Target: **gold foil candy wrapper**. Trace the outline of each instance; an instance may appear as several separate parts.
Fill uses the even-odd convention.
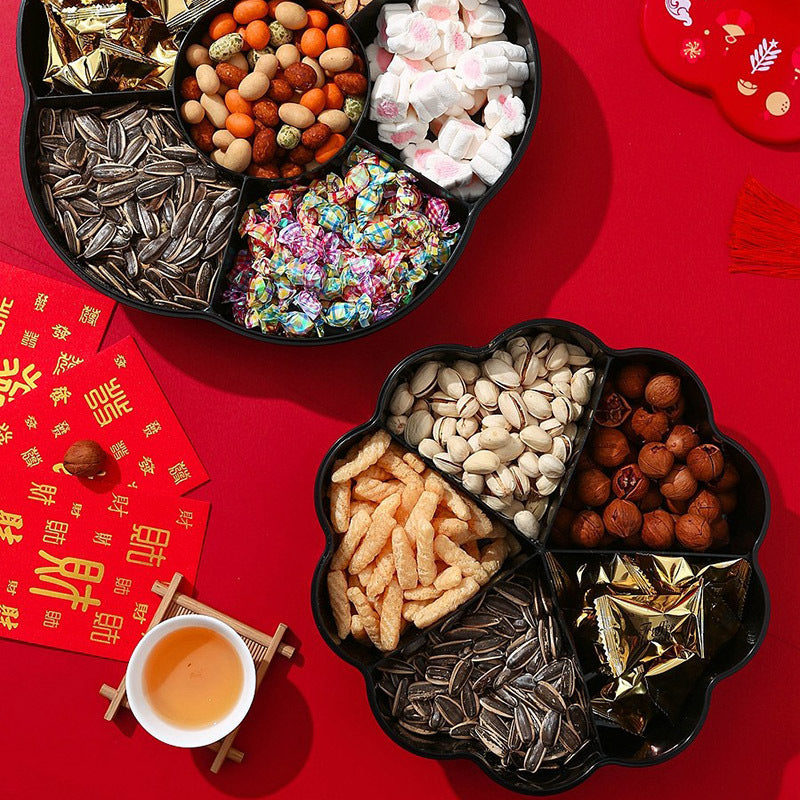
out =
[[[167,6],[170,0],[130,0],[112,3],[92,0],[42,0],[49,25],[48,62],[43,79],[86,93],[105,90],[150,89],[167,89],[171,83],[178,47],[167,25]]]
[[[575,622],[579,635],[593,646],[602,670],[612,678],[591,700],[595,713],[632,733],[641,734],[655,713],[662,712],[670,719],[676,716],[709,660],[739,629],[751,571],[749,563],[740,558],[698,567],[679,557],[633,554],[615,556],[609,561],[582,565],[571,587],[563,575],[559,581],[562,598],[578,589],[580,606]]]

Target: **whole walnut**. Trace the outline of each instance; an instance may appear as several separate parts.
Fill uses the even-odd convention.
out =
[[[699,481],[713,481],[722,476],[725,462],[720,448],[712,444],[703,444],[692,449],[687,455],[686,463],[693,476]]]
[[[656,510],[651,512],[644,514],[641,533],[643,544],[652,550],[668,550],[673,546],[675,538],[675,523],[669,512],[662,510]]]
[[[674,424],[680,421],[684,414],[686,406],[685,398],[682,394],[675,405],[663,409],[670,423]]]
[[[711,523],[721,515],[721,504],[718,497],[712,493],[706,490],[701,490],[694,498],[690,504],[688,510],[689,513],[701,517]]]
[[[704,519],[693,514],[685,514],[678,518],[675,528],[675,534],[678,541],[686,548],[695,551],[703,551],[710,547],[712,540],[711,529],[709,523]]]
[[[630,501],[619,499],[615,499],[606,507],[603,513],[603,522],[607,531],[616,537],[625,538],[635,535],[640,530],[642,523],[642,515],[638,507]]]
[[[663,374],[659,374],[650,379],[645,389],[645,399],[651,406],[657,409],[665,409],[677,404],[681,395],[681,383],[679,378],[675,375]]]
[[[634,432],[646,442],[655,441],[662,441],[669,428],[669,421],[666,415],[663,411],[658,411],[651,413],[643,408],[639,408],[634,413],[631,419],[631,425]]]
[[[631,407],[627,401],[622,395],[615,392],[607,392],[602,397],[595,414],[595,422],[599,425],[606,427],[621,427],[630,416],[632,412]]]
[[[693,427],[686,425],[676,425],[669,434],[666,440],[666,446],[670,453],[679,461],[684,461],[691,450],[700,444],[700,439]]]
[[[660,442],[646,442],[640,450],[638,457],[638,464],[643,474],[650,478],[657,479],[665,477],[673,467],[674,463],[674,456],[668,449],[666,445]]]
[[[599,546],[603,539],[605,531],[602,519],[595,511],[585,510],[575,516],[570,528],[570,536],[573,543],[579,546],[591,548]]]
[[[595,468],[577,473],[575,482],[578,500],[584,505],[595,507],[604,505],[610,496],[611,488],[611,481],[604,473]]]
[[[650,481],[636,464],[630,464],[619,468],[612,478],[612,490],[617,497],[635,502],[642,499],[650,488]]]
[[[740,480],[739,472],[735,465],[730,461],[726,461],[723,468],[721,476],[715,480],[709,482],[709,489],[715,493],[728,492],[735,488],[738,484]]]
[[[609,468],[619,466],[631,457],[631,450],[627,439],[623,433],[615,428],[595,428],[592,441],[591,456],[600,466]]]
[[[725,519],[720,517],[709,524],[710,525],[712,544],[719,547],[727,546],[730,542],[730,538],[729,523]]]
[[[688,512],[689,503],[689,499],[678,500],[665,498],[664,505],[667,511],[674,515],[680,516]]]
[[[726,515],[732,513],[736,508],[738,504],[738,500],[737,495],[733,492],[723,492],[715,495],[719,501],[721,513]]]
[[[624,396],[629,399],[638,400],[642,398],[648,381],[650,376],[650,370],[644,365],[639,363],[635,363],[624,366],[619,372],[615,381],[617,390]]]
[[[651,487],[639,503],[640,510],[643,512],[649,512],[660,508],[664,500],[664,499],[659,490],[651,485]]]
[[[93,477],[102,472],[106,459],[106,455],[102,448],[95,440],[79,440],[69,447],[63,459],[63,466],[69,474],[79,477]]]
[[[694,495],[697,490],[697,482],[687,466],[681,465],[673,468],[662,481],[660,485],[660,490],[663,496],[670,500],[688,500]]]

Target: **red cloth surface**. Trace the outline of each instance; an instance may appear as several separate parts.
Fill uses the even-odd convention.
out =
[[[378,390],[393,364],[416,348],[442,342],[483,343],[516,320],[540,316],[562,317],[587,326],[613,347],[652,346],[672,352],[692,365],[710,390],[720,427],[750,449],[765,470],[773,496],[772,526],[760,556],[774,601],[770,632],[755,661],[714,690],[708,721],[692,747],[667,764],[647,769],[603,768],[569,796],[576,798],[672,798],[680,791],[708,799],[800,797],[800,697],[796,690],[800,643],[797,613],[799,500],[797,344],[799,283],[728,273],[725,244],[737,192],[748,172],[782,195],[799,203],[798,152],[758,145],[732,130],[708,100],[672,84],[650,65],[639,39],[637,15],[628,3],[529,3],[542,48],[544,92],[539,122],[526,157],[509,183],[483,213],[464,256],[442,287],[423,307],[388,330],[346,346],[305,350],[267,346],[198,321],[180,321],[118,308],[104,342],[134,335],[212,478],[191,496],[214,501],[198,580],[199,598],[265,630],[285,620],[300,651],[291,665],[278,657],[238,740],[247,760],[211,776],[209,752],[180,752],[154,741],[123,712],[119,725],[104,722],[99,686],[120,680],[120,663],[0,640],[0,749],[3,765],[0,795],[15,800],[53,796],[128,799],[147,797],[402,798],[510,798],[468,762],[441,763],[411,756],[383,735],[369,710],[361,675],[331,653],[316,631],[309,606],[309,584],[324,541],[312,507],[316,466],[337,437],[372,414]],[[0,48],[5,110],[0,120],[6,171],[0,186],[0,258],[74,283],[76,279],[49,249],[25,203],[16,152],[23,102],[15,59],[16,2],[0,4]]]

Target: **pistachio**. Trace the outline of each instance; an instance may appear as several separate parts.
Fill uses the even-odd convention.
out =
[[[564,475],[565,469],[565,464],[552,454],[542,454],[539,459],[539,467],[542,475],[556,481]]]
[[[435,392],[430,398],[430,410],[437,416],[451,417],[455,418],[459,416],[457,405],[458,401],[454,399],[450,396],[443,392]]]
[[[492,414],[484,416],[481,420],[481,424],[483,428],[496,427],[500,427],[504,428],[508,431],[510,431],[512,427],[508,420],[501,414]]]
[[[447,453],[439,453],[433,456],[432,460],[435,466],[442,472],[449,474],[460,474],[462,470],[461,464],[457,462]]]
[[[429,438],[433,430],[434,420],[433,416],[426,410],[421,410],[413,412],[408,419],[404,434],[406,442],[411,446],[416,448],[423,439]]]
[[[571,392],[573,400],[578,403],[585,405],[589,402],[591,391],[588,379],[584,374],[574,374],[571,383]]]
[[[402,383],[396,389],[389,403],[389,411],[394,415],[405,415],[410,411],[414,403],[414,397],[409,390],[409,383]]]
[[[545,395],[535,390],[529,389],[522,394],[522,399],[529,414],[539,420],[548,419],[552,414],[551,402]]]
[[[509,352],[503,349],[499,349],[495,351],[492,357],[501,361],[508,365],[513,367],[513,358]]]
[[[440,417],[434,424],[432,431],[432,438],[444,448],[449,438],[456,435],[456,420],[451,417]]]
[[[565,425],[571,421],[573,412],[571,401],[563,397],[556,397],[552,402],[552,416],[561,423]]]
[[[505,483],[496,472],[486,475],[485,480],[486,489],[493,495],[496,497],[505,498],[512,494],[512,489],[505,484]]]
[[[437,455],[444,452],[444,448],[435,440],[431,438],[426,438],[421,441],[417,447],[420,454],[425,457],[432,460]]]
[[[490,380],[499,386],[506,389],[511,389],[520,386],[520,379],[513,367],[504,361],[498,358],[491,358],[482,365],[484,375]]]
[[[483,449],[480,443],[480,434],[476,433],[469,437],[467,441],[470,448],[473,453]]]
[[[552,385],[549,381],[542,378],[539,378],[528,388],[545,396],[550,401],[555,395]]]
[[[522,442],[536,452],[541,453],[546,453],[552,448],[552,436],[539,425],[530,425],[520,430],[520,438]]]
[[[531,351],[539,357],[544,359],[547,353],[552,347],[554,344],[554,340],[551,334],[547,333],[540,333],[535,337],[531,343]]]
[[[526,353],[530,352],[530,344],[526,337],[522,336],[511,338],[507,344],[507,350],[515,359]]]
[[[392,415],[387,418],[386,425],[387,429],[392,433],[399,436],[403,435],[408,421],[408,417],[404,415]]]
[[[572,440],[567,436],[563,434],[558,436],[554,437],[552,447],[550,453],[564,463],[568,461],[572,453]]]
[[[466,383],[458,371],[450,367],[444,367],[438,371],[437,382],[440,390],[450,397],[456,400],[462,396],[466,390]]]
[[[591,363],[591,359],[583,348],[577,345],[571,344],[567,344],[567,348],[569,355],[568,363],[572,366],[576,366],[581,367]]]
[[[453,367],[459,374],[467,385],[473,384],[477,381],[481,373],[480,368],[476,363],[462,359],[460,359],[454,362]]]
[[[547,432],[552,437],[560,435],[564,433],[564,424],[554,418],[542,421],[540,424],[541,429]]]
[[[540,533],[540,525],[534,514],[527,510],[523,510],[517,512],[514,516],[514,524],[521,533],[528,538],[533,539],[537,539]]]
[[[458,417],[465,419],[473,417],[477,414],[480,409],[480,404],[474,395],[465,392],[458,400],[456,404],[456,409]]]
[[[545,365],[549,371],[557,370],[566,365],[569,359],[569,352],[565,343],[560,343],[553,346],[545,358]]]
[[[548,506],[548,501],[544,498],[537,498],[527,502],[525,505],[525,509],[531,512],[537,520],[541,520],[545,516]]]
[[[479,450],[472,454],[464,461],[463,465],[464,471],[472,473],[486,475],[497,470],[501,463],[499,458],[494,452],[487,450]]]
[[[525,387],[529,386],[537,380],[542,363],[538,356],[529,351],[527,351],[515,360],[514,365],[515,370],[520,377],[521,385]]]
[[[495,450],[500,448],[507,444],[511,441],[511,434],[505,428],[497,427],[490,427],[483,430],[480,434],[480,439],[481,447],[490,450]]]
[[[468,439],[480,429],[480,425],[477,419],[471,418],[461,418],[456,421],[456,428],[458,435],[466,439]]]
[[[494,511],[502,514],[506,509],[507,505],[502,498],[499,498],[492,495],[483,494],[479,497],[484,503],[488,507]]]
[[[559,397],[566,397],[571,399],[571,382],[553,382],[552,384],[554,396]]]
[[[450,456],[456,463],[461,464],[470,455],[471,451],[467,440],[457,435],[455,435],[448,438],[446,446],[447,451]]]
[[[513,466],[509,468],[514,480],[514,496],[518,499],[522,500],[529,496],[531,487],[530,478],[521,470],[519,466]]]
[[[437,361],[430,361],[422,364],[413,375],[410,382],[410,391],[416,398],[425,397],[433,391],[437,384],[437,376],[441,363]]]
[[[539,457],[534,453],[528,451],[519,456],[517,463],[520,470],[530,478],[537,478],[541,473],[538,463]]]
[[[544,475],[540,475],[536,480],[535,485],[537,492],[544,497],[546,497],[555,492],[559,485],[559,481],[551,479]]]
[[[481,406],[488,410],[495,410],[498,406],[498,399],[500,392],[496,384],[487,378],[479,378],[475,383],[473,391],[475,397]]]
[[[494,451],[503,462],[508,463],[517,459],[525,450],[525,445],[520,439],[518,435],[512,434],[510,440],[504,445]]]
[[[484,477],[481,475],[470,473],[465,473],[462,480],[462,484],[466,490],[474,494],[479,495],[484,491],[485,485]]]
[[[514,429],[519,429],[523,427],[527,424],[528,418],[527,410],[521,397],[517,392],[505,391],[499,395],[498,402],[498,407],[501,413]]]
[[[420,398],[415,400],[414,404],[411,409],[412,413],[416,411],[423,410],[428,410],[428,404],[424,399]]]

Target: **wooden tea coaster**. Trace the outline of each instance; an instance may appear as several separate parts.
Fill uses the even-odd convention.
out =
[[[178,591],[184,576],[176,572],[168,584],[157,580],[151,590],[162,598],[148,629],[169,618],[194,614],[210,616],[230,626],[241,637],[252,656],[256,669],[256,692],[263,680],[276,653],[288,659],[293,656],[295,649],[281,642],[288,626],[280,622],[272,636],[249,626]],[[226,758],[240,764],[245,754],[233,746],[239,726],[222,740],[207,746],[217,754],[211,766],[211,772],[218,773]],[[110,702],[104,718],[112,721],[121,706],[128,708],[124,676],[116,688],[105,683],[99,693]]]

